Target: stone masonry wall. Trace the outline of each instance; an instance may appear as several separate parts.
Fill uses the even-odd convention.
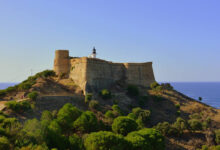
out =
[[[71,66],[70,72],[70,76],[69,77],[71,78],[85,91],[99,90],[105,88],[107,88],[114,84],[116,81],[121,80],[125,80],[126,83],[131,84],[146,86],[147,86],[151,85],[149,84],[155,81],[154,75],[152,67],[152,62],[144,63],[114,63],[107,61],[99,59],[90,58],[84,57],[80,58],[72,58],[70,62]]]

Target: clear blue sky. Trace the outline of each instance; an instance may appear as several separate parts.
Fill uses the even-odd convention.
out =
[[[93,46],[96,46],[99,58],[105,59],[117,62],[132,62],[153,61],[154,70],[157,81],[220,81],[220,0],[123,0],[39,0],[0,0],[0,82],[9,82],[22,81],[28,77],[32,68],[34,73],[47,69],[52,69],[55,49],[69,49],[71,56],[86,56],[90,53]]]

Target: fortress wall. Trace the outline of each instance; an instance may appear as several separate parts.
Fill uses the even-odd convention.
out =
[[[64,50],[57,50],[56,53],[54,63],[54,70],[58,75],[63,73],[67,73],[72,80],[78,85],[79,85],[84,92],[90,92],[94,90],[98,90],[111,87],[116,81],[123,80],[128,84],[133,84],[137,85],[148,86],[155,81],[152,65],[152,62],[142,63],[115,63],[95,58],[82,57],[78,58],[70,58],[68,51]]]
[[[69,51],[67,50],[56,50],[55,52],[54,67],[54,71],[55,71],[57,75],[65,74],[67,75],[69,74],[70,64],[69,55]]]
[[[127,80],[125,81],[129,84],[133,84],[145,86],[150,86],[151,83],[155,81],[155,79],[152,66],[152,62],[148,62],[146,63],[124,63],[126,70],[126,74]]]

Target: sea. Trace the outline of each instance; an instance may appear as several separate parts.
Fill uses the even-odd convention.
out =
[[[216,108],[220,109],[220,82],[170,82],[174,89],[196,100],[198,100],[199,97],[202,97],[202,102]],[[17,84],[18,83],[0,83],[0,89],[4,89],[10,86]]]

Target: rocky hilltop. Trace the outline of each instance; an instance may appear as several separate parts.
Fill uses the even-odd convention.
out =
[[[76,145],[75,149],[90,149],[99,149],[101,145],[108,149],[115,149],[110,145],[116,145],[116,149],[128,149],[127,145],[131,144],[130,149],[148,149],[145,144],[150,144],[153,150],[159,149],[176,150],[193,150],[197,148],[208,147],[214,149],[216,144],[218,143],[220,123],[220,110],[211,107],[188,97],[176,91],[168,84],[159,84],[155,82],[149,86],[135,85],[124,82],[115,82],[112,86],[107,89],[102,89],[98,91],[88,92],[84,95],[83,89],[75,83],[72,79],[56,75],[53,71],[47,70],[30,77],[18,85],[0,91],[1,107],[2,111],[0,117],[1,130],[0,145],[5,139],[6,143],[5,146],[9,149],[30,148],[34,149],[34,147],[45,149],[51,148],[66,149],[71,149]],[[131,138],[136,134],[141,135],[146,138],[147,134],[153,134],[158,142],[154,143],[149,143],[149,139],[143,139],[146,143],[140,143]],[[93,148],[89,143],[94,144],[95,141],[91,141],[92,139],[101,138],[107,139],[110,135],[113,139],[116,138],[119,143],[112,141],[104,141],[104,143],[99,143]],[[44,121],[49,127],[47,133],[43,127]],[[123,142],[129,142],[123,146]],[[65,144],[65,138],[68,144]]]

